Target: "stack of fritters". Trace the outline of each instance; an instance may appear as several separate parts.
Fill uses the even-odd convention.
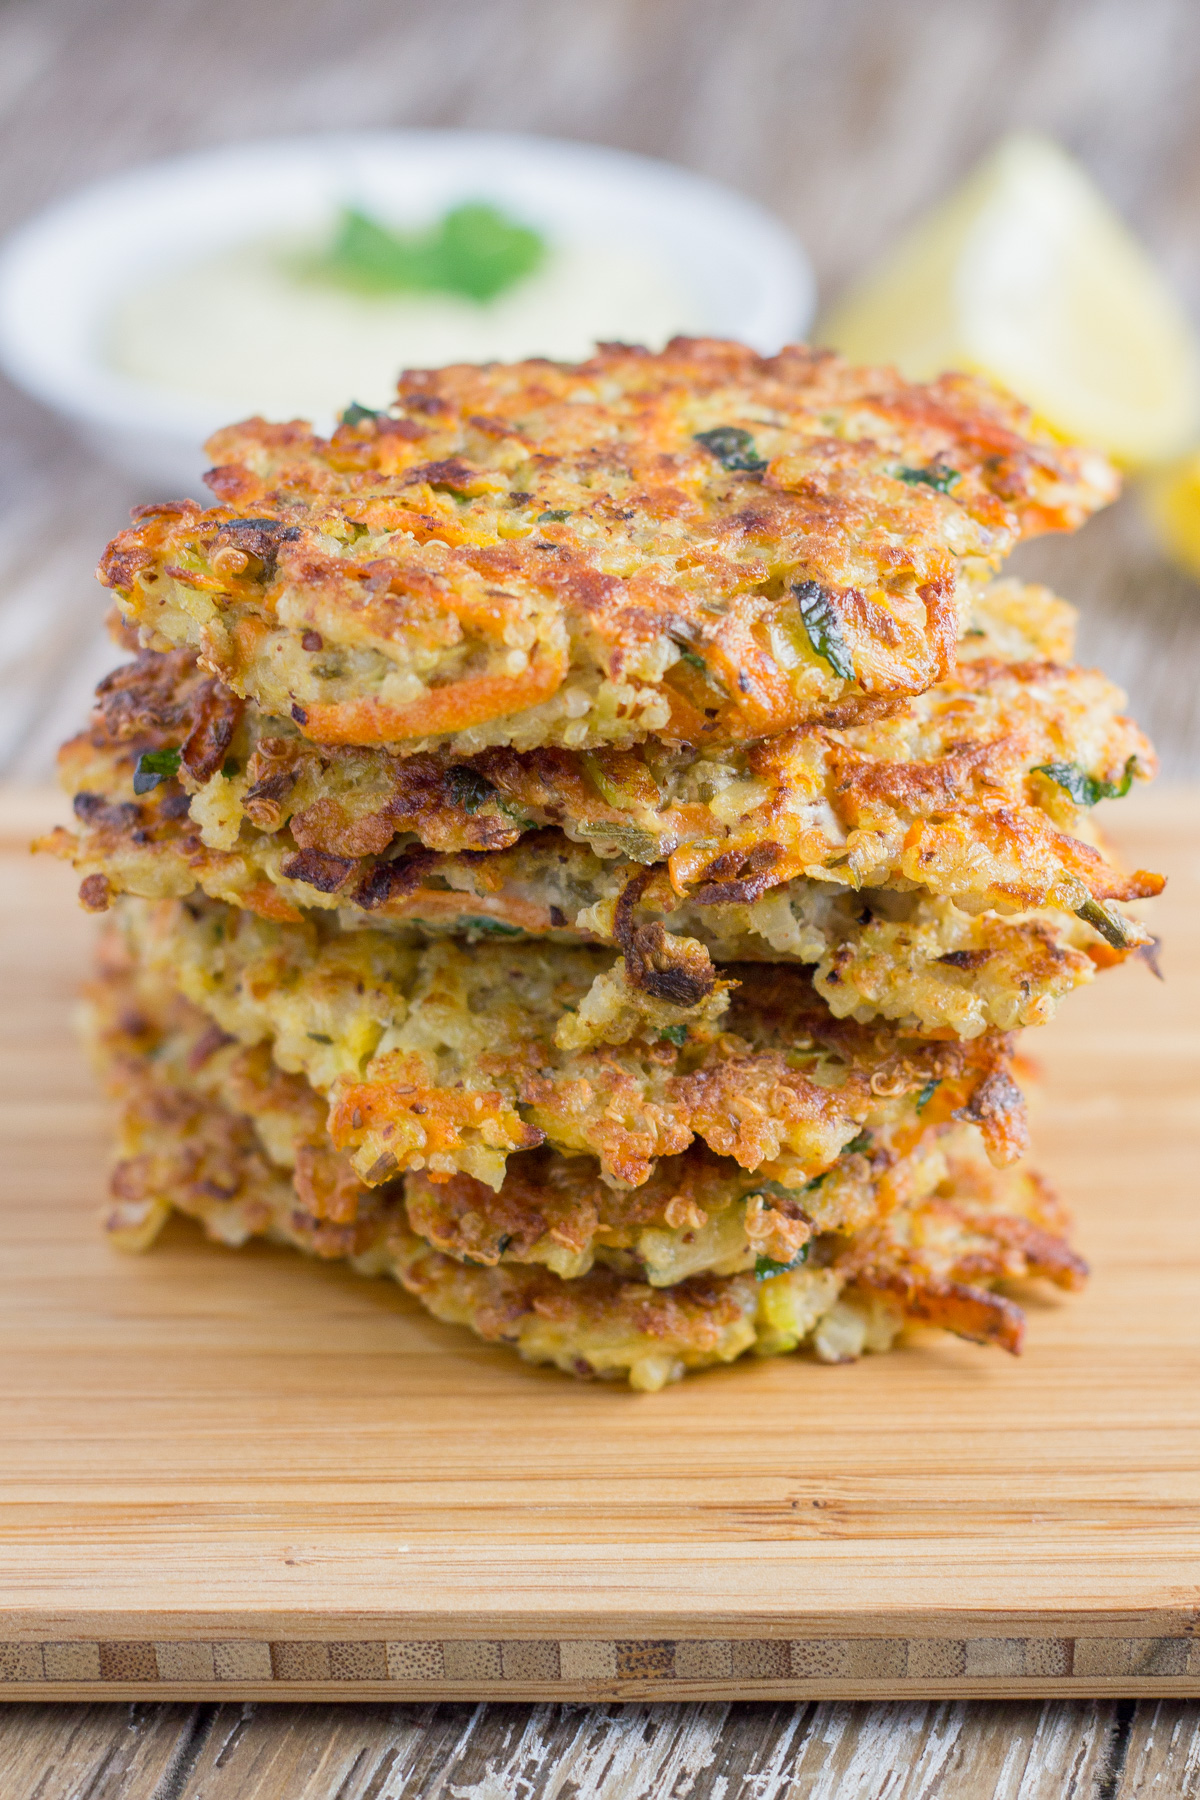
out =
[[[1116,868],[1088,819],[1092,803],[1152,774],[1153,755],[1103,676],[1071,665],[1071,609],[1044,590],[995,577],[1019,537],[1077,525],[1114,490],[1106,464],[1048,438],[1011,399],[961,376],[918,387],[799,348],[765,360],[736,345],[679,340],[658,356],[616,346],[577,368],[541,362],[407,374],[386,414],[352,406],[328,442],[301,425],[250,421],[213,439],[215,507],[152,505],[109,548],[101,568],[135,657],[101,684],[91,728],[61,752],[79,827],[49,841],[81,871],[84,904],[114,916],[90,1010],[92,1039],[123,1113],[110,1226],[120,1241],[144,1246],[175,1207],[227,1244],[261,1233],[395,1277],[434,1313],[578,1374],[621,1375],[652,1389],[696,1366],[809,1344],[827,1361],[887,1347],[907,1318],[1018,1348],[1022,1314],[994,1285],[1026,1274],[1078,1283],[1061,1208],[1019,1159],[1025,1132],[1010,1033],[1048,1018],[1067,991],[1152,941],[1124,904],[1159,891],[1161,878]]]

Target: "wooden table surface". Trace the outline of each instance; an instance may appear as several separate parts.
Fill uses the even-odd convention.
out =
[[[138,0],[7,0],[0,13],[0,230],[82,181],[157,154],[309,127],[458,124],[535,130],[608,142],[673,159],[736,184],[774,208],[808,243],[826,299],[1005,130],[1020,124],[1048,129],[1079,154],[1170,270],[1194,316],[1200,316],[1200,13],[1185,0],[669,0]],[[999,1704],[255,1707],[251,1706],[15,1706],[0,1714],[0,1792],[6,1800],[254,1800],[361,1800],[677,1796],[698,1800],[1021,1796],[1117,1797],[1200,1793],[1200,1713],[1193,1702]],[[0,390],[0,774],[40,778],[109,659],[90,573],[98,550],[140,495],[20,395]],[[1082,653],[1122,680],[1172,775],[1200,775],[1200,589],[1161,561],[1131,495],[1074,539],[1029,546],[1018,558],[1022,571],[1049,580],[1084,608]]]

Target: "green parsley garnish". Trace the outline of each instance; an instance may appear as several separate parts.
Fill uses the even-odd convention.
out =
[[[137,795],[145,794],[164,781],[177,775],[181,761],[181,750],[176,748],[164,750],[144,752],[138,759],[132,779],[133,792]]]
[[[223,764],[221,772],[224,779],[234,779],[240,772],[240,764],[236,758],[228,757]]]
[[[659,1033],[660,1038],[668,1041],[678,1048],[682,1046],[687,1040],[688,1032],[686,1025],[679,1024],[665,1027]]]
[[[487,917],[472,916],[463,919],[461,923],[464,930],[493,935],[514,937],[525,935],[521,929]]]
[[[761,1281],[794,1270],[806,1262],[809,1250],[809,1243],[805,1243],[793,1258],[787,1262],[781,1262],[766,1256],[756,1257],[755,1272],[757,1280]]]
[[[708,673],[707,665],[703,657],[692,651],[684,649],[680,651],[680,660],[706,677]]]
[[[309,1032],[305,1034],[310,1040],[325,1045],[331,1045],[334,1041],[332,1037],[323,1033]]]
[[[897,478],[909,485],[925,485],[943,494],[948,493],[951,486],[961,478],[960,473],[953,469],[935,464],[925,467],[911,467],[901,466],[897,471]]]
[[[1090,808],[1103,799],[1124,798],[1129,792],[1137,765],[1137,757],[1131,756],[1126,762],[1122,776],[1116,783],[1092,777],[1076,763],[1052,763],[1036,766],[1034,772],[1042,773],[1064,790],[1077,805]]]
[[[802,619],[814,652],[826,661],[837,675],[850,682],[855,678],[854,664],[843,634],[841,620],[828,591],[817,582],[809,580],[795,584],[793,589]]]
[[[345,425],[354,426],[368,420],[374,420],[381,416],[380,411],[364,406],[357,402],[353,402],[340,414],[340,422]]]
[[[930,1078],[919,1091],[916,1102],[916,1108],[918,1112],[922,1111],[940,1085],[940,1078]]]
[[[758,473],[767,467],[767,461],[758,457],[751,434],[744,429],[730,426],[721,426],[696,434],[695,439],[729,471]]]
[[[873,1141],[872,1133],[864,1129],[842,1147],[841,1155],[863,1153],[871,1148]]]
[[[571,515],[570,509],[547,509],[538,515],[537,522],[562,522],[568,519]]]
[[[437,223],[421,231],[397,232],[354,206],[342,209],[329,249],[304,265],[303,273],[371,294],[410,292],[446,292],[480,302],[490,301],[534,271],[545,257],[546,245],[539,233],[512,219],[488,203],[473,200],[450,209]],[[348,423],[357,423],[367,412],[362,408]]]

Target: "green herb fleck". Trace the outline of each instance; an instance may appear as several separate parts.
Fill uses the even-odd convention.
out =
[[[926,1082],[917,1095],[916,1104],[916,1109],[918,1113],[922,1111],[942,1082],[939,1078],[932,1078]]]
[[[306,1035],[310,1040],[325,1045],[331,1045],[334,1041],[332,1037],[323,1033],[309,1032]]]
[[[642,863],[650,863],[659,859],[659,840],[656,835],[638,826],[602,821],[586,821],[580,823],[578,829],[588,840],[614,844],[633,860]]]
[[[1128,947],[1129,937],[1123,921],[1100,902],[1091,897],[1075,910],[1076,915],[1089,924],[1114,948],[1120,950]]]
[[[865,1130],[860,1132],[846,1144],[842,1148],[841,1155],[865,1153],[871,1148],[873,1141],[872,1132]]]
[[[355,426],[367,420],[374,420],[381,416],[381,412],[362,405],[357,402],[352,402],[340,415],[340,422],[345,425]]]
[[[1077,805],[1090,808],[1103,799],[1124,798],[1129,792],[1137,765],[1137,757],[1131,756],[1126,763],[1121,777],[1116,783],[1098,779],[1086,773],[1080,765],[1072,763],[1052,763],[1036,766],[1034,772],[1044,774],[1064,790]]]
[[[303,266],[303,273],[374,295],[402,292],[447,292],[482,302],[492,300],[539,267],[547,250],[542,236],[486,203],[475,201],[452,208],[434,225],[422,231],[397,232],[357,208],[343,208],[329,249]]]
[[[697,652],[680,647],[679,662],[694,670],[698,677],[703,681],[714,697],[724,700],[729,699],[729,692],[724,682],[709,666],[703,657]],[[710,713],[706,716],[713,717],[715,713]],[[672,640],[678,644],[678,639]]]
[[[768,1179],[757,1186],[746,1198],[762,1197],[775,1198],[789,1201],[796,1199],[798,1190],[791,1189],[772,1179]]]
[[[590,781],[605,802],[619,810],[627,810],[631,798],[628,792],[617,782],[612,779],[597,756],[593,752],[585,751],[581,753],[581,762]]]
[[[474,815],[485,801],[495,796],[496,791],[492,784],[474,769],[464,765],[451,765],[446,772],[446,778],[450,793],[452,804],[460,807],[470,815]]]
[[[798,583],[793,588],[802,620],[815,653],[827,661],[833,671],[847,681],[852,681],[855,676],[853,661],[843,634],[841,620],[828,591],[818,583],[810,580]]]
[[[665,1027],[659,1033],[660,1038],[668,1041],[678,1048],[683,1046],[687,1039],[688,1031],[686,1025],[678,1024]]]
[[[177,748],[164,750],[144,752],[138,759],[132,779],[133,792],[137,795],[145,794],[164,781],[173,777],[178,773],[181,761],[181,750]]]
[[[497,1242],[497,1255],[503,1255],[507,1250],[513,1241],[513,1235],[505,1233],[501,1236]]]
[[[538,515],[537,522],[562,522],[568,519],[571,515],[570,509],[547,509]]]
[[[937,464],[924,467],[911,467],[901,466],[897,471],[897,478],[909,485],[925,485],[943,494],[948,493],[951,486],[961,478],[959,471]]]
[[[782,1262],[767,1256],[758,1256],[755,1265],[756,1278],[760,1281],[794,1270],[806,1262],[809,1250],[809,1243],[805,1243],[790,1261]]]
[[[236,758],[228,757],[222,765],[222,776],[226,779],[235,779],[240,772],[240,763]]]
[[[525,935],[521,929],[487,917],[472,916],[463,919],[461,923],[464,930],[506,937],[519,937]]]
[[[713,455],[728,471],[758,473],[767,467],[767,462],[758,457],[751,434],[744,429],[730,426],[721,426],[695,435],[695,440]]]

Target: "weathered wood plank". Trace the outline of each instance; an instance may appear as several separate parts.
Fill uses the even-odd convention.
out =
[[[193,1759],[217,1709],[197,1706],[147,1705],[114,1706],[77,1704],[64,1706],[16,1705],[0,1711],[0,1793],[8,1800],[99,1800],[144,1800],[162,1793],[175,1778],[185,1782]]]
[[[18,1800],[247,1800],[510,1800],[781,1800],[1099,1800],[1141,1800],[1155,1792],[1185,1795],[1195,1791],[1200,1724],[1194,1709],[1167,1702],[1128,1707],[1047,1702],[1042,1704],[814,1705],[435,1706],[431,1707],[20,1707],[0,1718],[0,1790]]]
[[[1112,1800],[1176,1800],[1189,1800],[1200,1792],[1200,1708],[1193,1704],[1168,1701],[1144,1702],[1129,1710],[1119,1776],[1113,1787]]]

